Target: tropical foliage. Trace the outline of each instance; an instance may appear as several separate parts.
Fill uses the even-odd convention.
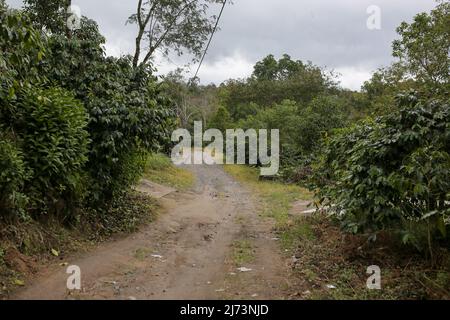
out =
[[[418,14],[411,23],[403,22],[397,30],[400,37],[393,42],[393,55],[396,60],[389,66],[378,70],[363,86],[361,92],[352,92],[341,88],[334,80],[333,73],[312,64],[292,59],[289,55],[284,55],[278,60],[271,54],[255,64],[253,74],[247,79],[228,81],[217,88],[218,104],[215,114],[209,117],[209,126],[224,130],[226,126],[247,129],[280,129],[281,157],[280,179],[310,186],[316,192],[321,204],[333,212],[346,230],[371,235],[373,240],[378,231],[391,231],[401,236],[402,242],[412,244],[422,250],[446,239],[449,228],[449,200],[450,181],[448,92],[449,86],[449,3],[441,0],[435,9],[428,13]]]
[[[142,174],[145,164],[143,157],[146,152],[167,149],[169,133],[174,123],[174,112],[169,101],[161,93],[161,88],[148,65],[133,67],[131,57],[112,58],[106,56],[103,50],[104,39],[95,22],[84,17],[80,29],[67,36],[65,28],[60,28],[62,4],[55,3],[58,7],[42,21],[34,19],[35,15],[41,17],[42,3],[27,1],[26,11],[1,9],[0,22],[0,67],[1,71],[0,104],[0,160],[2,164],[0,205],[2,216],[38,217],[45,214],[57,215],[65,219],[72,216],[77,209],[86,206],[102,207],[107,205],[114,197],[119,196]]]
[[[320,160],[314,168],[316,185],[322,203],[331,206],[347,230],[354,232],[374,232],[379,230],[395,228],[403,232],[403,242],[415,241],[414,236],[407,231],[408,222],[425,223],[430,229],[430,234],[439,238],[446,238],[448,229],[450,209],[449,201],[450,197],[450,122],[449,104],[440,102],[419,101],[413,94],[398,97],[401,109],[393,114],[373,120],[366,120],[351,127],[339,130],[332,136],[325,140],[322,154]]]

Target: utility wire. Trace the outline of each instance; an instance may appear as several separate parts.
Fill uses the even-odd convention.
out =
[[[212,41],[214,35],[216,31],[220,20],[225,7],[227,2],[227,0],[224,0],[223,5],[220,12],[210,38],[209,40],[206,48],[200,62],[194,77],[193,76],[192,80],[195,80],[201,67],[208,50]]]

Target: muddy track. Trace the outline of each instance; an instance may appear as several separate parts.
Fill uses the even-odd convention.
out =
[[[70,292],[66,289],[67,274],[66,268],[59,265],[47,267],[33,280],[31,285],[16,294],[13,299],[231,299],[286,299],[291,286],[289,279],[289,269],[275,239],[272,222],[259,216],[255,198],[249,191],[224,172],[221,167],[211,166],[194,166],[187,168],[194,172],[197,178],[197,183],[193,191],[185,193],[174,192],[161,199],[165,212],[156,221],[139,232],[124,239],[100,245],[88,253],[68,260],[69,264],[79,266],[81,270],[82,291]],[[235,244],[244,241],[250,244],[251,260],[242,265],[236,263],[233,252]],[[237,267],[244,267],[252,270],[245,272],[239,271]]]

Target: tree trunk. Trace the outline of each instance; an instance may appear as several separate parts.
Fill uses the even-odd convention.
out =
[[[69,8],[70,8],[72,4],[72,0],[67,0],[66,13],[66,19],[65,23],[66,27],[66,36],[69,40],[72,36],[72,35],[71,31],[69,27],[69,23],[68,23],[71,13],[69,13]]]

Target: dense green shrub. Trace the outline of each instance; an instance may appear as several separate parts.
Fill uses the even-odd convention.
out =
[[[39,33],[31,27],[31,22],[27,17],[18,11],[8,12],[2,12],[0,15],[0,110],[0,118],[7,117],[11,108],[10,102],[16,98],[16,94],[21,88],[39,80],[41,77],[37,68],[45,53],[45,45]]]
[[[161,89],[148,65],[134,68],[130,57],[113,58],[105,56],[101,45],[104,40],[99,34],[96,26],[93,22],[82,27],[74,37],[69,39],[62,36],[54,36],[49,39],[48,53],[41,66],[42,70],[47,76],[50,82],[75,92],[76,98],[83,102],[89,115],[88,131],[92,141],[89,153],[89,160],[85,168],[91,177],[89,201],[96,206],[103,201],[111,199],[115,193],[125,191],[135,179],[129,176],[135,166],[127,167],[135,162],[129,159],[139,157],[140,150],[158,150],[169,145],[170,131],[175,123],[174,119],[175,115],[168,102],[161,94]],[[138,170],[136,174],[143,173]]]
[[[305,180],[311,173],[310,165],[315,156],[319,145],[319,141],[329,132],[333,129],[345,126],[346,122],[346,117],[345,110],[340,104],[341,100],[333,96],[318,96],[305,106],[290,100],[285,100],[281,103],[260,111],[255,116],[251,115],[235,124],[236,127],[246,129],[280,129],[280,149],[281,163],[280,172],[283,178],[289,181],[296,182]]]
[[[233,124],[229,113],[227,109],[226,108],[221,106],[218,109],[214,115],[210,120],[207,127],[220,130],[221,132],[225,134],[226,130],[231,128]]]
[[[44,212],[68,214],[68,210],[87,203],[96,207],[107,204],[115,195],[124,192],[144,170],[143,154],[150,150],[167,149],[170,144],[170,131],[175,122],[174,115],[169,102],[161,93],[161,89],[149,66],[134,68],[130,57],[114,58],[105,56],[103,45],[105,40],[99,32],[96,22],[83,17],[80,29],[67,36],[63,29],[49,33],[33,14],[31,20],[20,9],[6,12],[3,8],[0,17],[0,47],[2,54],[0,58],[0,125],[9,131],[14,132],[14,148],[22,151],[25,168],[29,168],[33,173],[22,190],[30,200],[27,210],[34,213]],[[2,188],[11,188],[2,182]],[[60,24],[59,20],[55,18],[53,22]]]
[[[63,206],[65,210],[69,202],[80,197],[79,192],[82,185],[81,172],[86,161],[89,141],[86,129],[87,123],[87,117],[83,105],[65,90],[57,88],[47,89],[29,88],[21,92],[17,109],[13,116],[13,128],[18,138],[19,144],[23,151],[26,163],[33,171],[33,176],[26,189],[33,198],[35,210],[44,211],[47,206],[49,211],[57,201],[64,201]]]
[[[450,113],[448,103],[432,101],[422,103],[413,95],[398,96],[401,110],[390,115],[381,117],[374,121],[368,120],[340,131],[326,140],[320,161],[316,164],[314,186],[319,188],[318,193],[324,203],[332,205],[347,229],[353,232],[371,232],[393,228],[401,230],[406,223],[412,221],[429,226],[430,240],[445,237],[449,226],[450,208],[449,202],[450,198]],[[414,241],[414,235],[403,233],[403,242]]]
[[[0,216],[4,216],[8,214],[20,215],[24,215],[26,211],[26,206],[28,202],[28,198],[23,192],[26,181],[30,178],[30,173],[25,164],[22,153],[18,150],[16,146],[11,140],[7,139],[5,135],[0,132],[0,203]]]
[[[128,161],[131,154],[142,148],[151,151],[159,150],[169,144],[170,131],[175,122],[173,118],[174,114],[162,97],[159,96],[159,89],[153,78],[131,69],[131,61],[126,58],[113,60],[107,62],[103,75],[110,75],[115,82],[106,79],[95,84],[94,88],[96,95],[89,98],[86,102],[87,109],[90,114],[89,130],[93,143],[89,158],[88,169],[97,184],[95,195],[110,197],[116,192],[128,188],[129,183],[114,183],[118,180],[123,181],[122,173],[128,170],[123,167]],[[112,91],[113,95],[108,94]]]

